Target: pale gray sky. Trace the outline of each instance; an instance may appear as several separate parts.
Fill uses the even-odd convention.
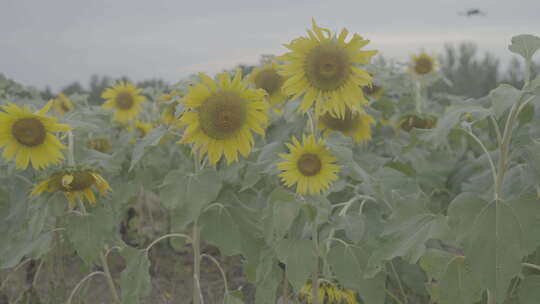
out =
[[[540,35],[540,1],[534,0],[392,0],[288,0],[212,0],[156,0],[150,1],[128,0],[0,0],[0,72],[21,83],[42,88],[49,84],[54,90],[75,80],[86,84],[93,73],[115,77],[126,75],[135,81],[157,77],[174,83],[192,73],[200,71],[214,73],[241,63],[256,63],[261,54],[282,54],[286,49],[281,45],[305,33],[313,16],[321,26],[337,30],[346,27],[349,31],[358,33],[372,42],[365,49],[377,49],[387,57],[404,60],[412,53],[424,49],[430,52],[440,52],[445,42],[475,41],[482,51],[489,51],[505,60],[511,56],[507,49],[511,36],[524,33]],[[470,8],[478,8],[486,12],[485,16],[467,18],[457,14]]]

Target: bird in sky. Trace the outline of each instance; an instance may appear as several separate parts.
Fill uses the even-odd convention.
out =
[[[482,11],[481,10],[476,8],[471,8],[473,9],[469,9],[463,12],[460,12],[459,15],[467,17],[480,16],[485,16],[486,14]]]

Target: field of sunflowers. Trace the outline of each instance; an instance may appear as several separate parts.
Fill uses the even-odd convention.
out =
[[[406,64],[386,63],[374,60],[377,53],[360,34],[323,28],[313,21],[306,35],[286,43],[287,53],[266,59],[249,73],[241,69],[219,73],[214,77],[201,73],[165,89],[150,87],[143,89],[128,81],[119,81],[102,92],[103,104],[93,105],[84,94],[60,94],[46,101],[34,90],[0,76],[0,303],[46,304],[106,303],[345,304],[511,304],[540,304],[540,110],[540,77],[533,72],[534,54],[540,47],[540,37],[517,34],[509,43],[508,51],[518,55],[525,65],[522,88],[503,83],[482,98],[434,93],[429,88],[441,82],[447,82],[434,55],[420,51]]]

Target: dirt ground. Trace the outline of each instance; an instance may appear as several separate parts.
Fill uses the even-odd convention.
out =
[[[85,276],[93,271],[100,270],[99,268],[89,269],[82,262],[75,252],[63,252],[63,254],[47,258],[39,271],[35,286],[35,293],[28,292],[23,296],[29,285],[27,281],[32,281],[32,273],[37,269],[40,261],[26,264],[15,271],[11,269],[0,272],[0,281],[5,282],[3,290],[4,297],[0,296],[0,304],[13,304],[17,303],[32,304],[60,304],[65,303],[71,292],[78,282]],[[191,278],[193,266],[191,249],[188,245],[180,251],[173,250],[167,243],[163,242],[153,248],[150,252],[152,287],[151,295],[142,300],[143,304],[191,304],[192,282]],[[246,303],[253,303],[253,286],[245,281],[239,257],[224,258],[219,255],[219,251],[211,246],[203,246],[203,253],[207,253],[217,258],[224,269],[228,278],[228,283],[231,290],[241,289]],[[204,259],[201,265],[201,283],[205,304],[222,303],[224,288],[220,272],[210,260]],[[73,299],[72,304],[107,304],[112,303],[110,293],[105,278],[101,276],[95,276],[84,284]],[[113,251],[108,258],[110,270],[119,290],[120,274],[125,266],[123,259]]]

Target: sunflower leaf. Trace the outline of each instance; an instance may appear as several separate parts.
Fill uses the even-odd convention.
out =
[[[530,275],[525,278],[521,283],[518,292],[519,300],[521,304],[537,304],[540,297],[540,275]]]
[[[537,50],[540,49],[540,37],[535,36],[527,34],[515,36],[511,38],[511,45],[509,45],[509,50],[514,53],[518,54],[522,56],[527,60],[531,60]]]
[[[517,102],[521,95],[521,91],[518,90],[512,86],[507,84],[501,84],[496,88],[489,93],[490,98],[492,103],[493,110],[497,118],[500,118],[511,106]]]
[[[313,246],[313,242],[310,240],[299,240],[283,239],[277,246],[275,249],[280,261],[286,264],[287,269],[286,273],[289,281],[297,293],[307,281],[310,275],[315,268],[317,260]]]
[[[90,265],[98,258],[106,240],[108,240],[113,233],[114,225],[113,219],[111,213],[104,208],[99,208],[88,214],[82,215],[71,215],[67,218],[66,231],[68,237],[76,250],[78,255],[82,258],[84,262]]]
[[[130,172],[134,168],[136,164],[140,161],[148,147],[157,145],[160,141],[163,136],[167,133],[167,129],[163,126],[159,126],[159,127],[152,129],[145,137],[138,141],[133,150],[133,152],[129,170]]]
[[[149,295],[151,291],[151,280],[149,272],[150,262],[145,250],[139,250],[131,247],[127,247],[122,250],[121,254],[126,260],[126,268],[122,271],[120,281],[122,304],[139,304],[141,298]]]
[[[224,255],[229,256],[241,253],[241,237],[239,228],[231,214],[228,209],[229,208],[212,205],[207,211],[201,214],[200,221],[202,238],[207,242],[219,248]]]

